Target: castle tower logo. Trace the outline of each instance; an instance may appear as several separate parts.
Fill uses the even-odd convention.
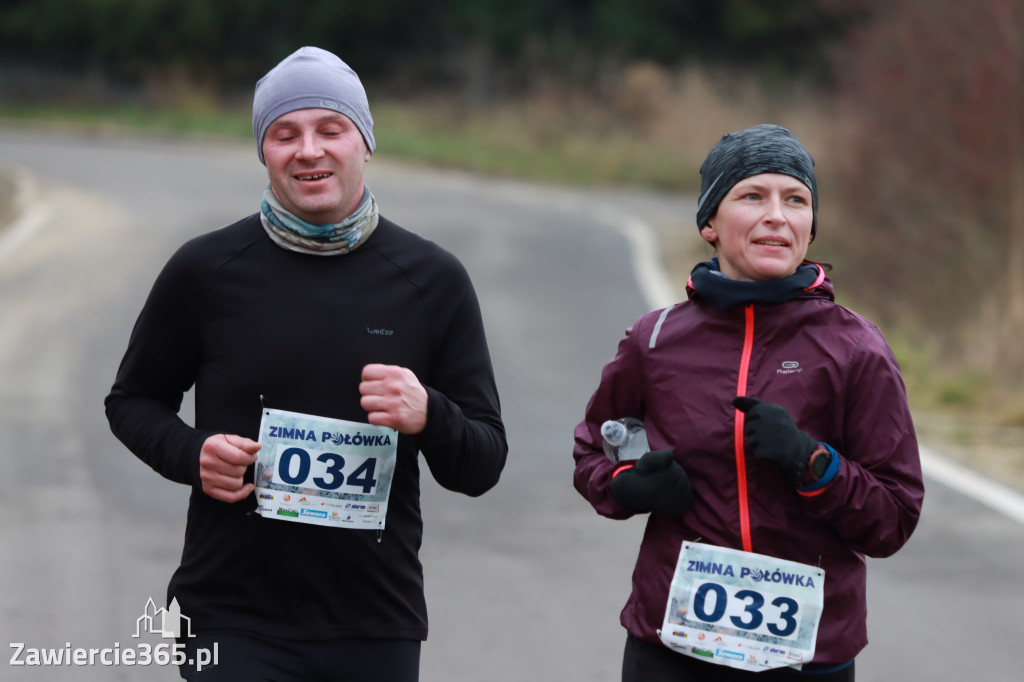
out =
[[[191,628],[191,619],[182,614],[176,598],[173,599],[167,608],[157,607],[151,596],[146,603],[143,615],[137,619],[136,631],[133,637],[138,638],[144,633],[158,634],[164,638],[194,637]]]

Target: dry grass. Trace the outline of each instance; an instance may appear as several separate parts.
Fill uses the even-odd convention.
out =
[[[608,74],[596,88],[586,91],[539,78],[530,91],[510,99],[475,107],[464,106],[464,98],[443,94],[396,101],[377,97],[374,107],[382,152],[405,157],[422,154],[429,145],[431,159],[471,169],[573,183],[631,185],[691,193],[699,189],[699,166],[711,146],[725,133],[769,121],[789,128],[806,142],[824,169],[830,164],[829,154],[839,128],[826,100],[807,89],[795,85],[782,92],[766,92],[752,80],[694,68],[675,74],[648,62]]]
[[[699,187],[699,166],[713,144],[725,133],[768,121],[791,129],[814,155],[820,188],[819,233],[810,257],[837,265],[833,273],[840,301],[878,321],[897,352],[914,409],[928,417],[922,423],[947,426],[940,439],[955,433],[969,458],[990,448],[999,461],[1012,460],[1000,470],[1018,470],[1017,460],[1024,460],[1024,397],[1018,384],[1006,385],[996,373],[980,370],[967,362],[949,362],[936,338],[973,332],[956,329],[956,319],[945,329],[928,329],[914,323],[914,300],[906,303],[907,316],[880,318],[867,283],[849,277],[865,250],[845,248],[854,240],[864,240],[855,217],[840,210],[838,186],[848,169],[856,112],[837,106],[831,98],[798,83],[768,88],[743,75],[695,69],[672,73],[644,62],[607,74],[597,88],[587,91],[540,78],[525,95],[476,107],[466,106],[464,98],[436,95],[397,100],[376,93],[373,97],[379,152],[398,158],[559,183],[634,185],[694,195]],[[199,103],[163,113],[175,130],[248,135],[248,115],[209,116],[209,97],[202,96]],[[664,261],[680,291],[693,260],[692,232],[662,231]],[[153,113],[129,110],[120,114],[127,126],[138,120],[153,124]],[[905,267],[935,267],[921,259],[908,261]],[[187,92],[189,88],[174,87],[170,92]]]
[[[857,121],[854,113],[836,106],[834,100],[799,84],[771,89],[737,75],[696,69],[671,74],[652,64],[638,64],[612,76],[597,93],[569,92],[555,85],[540,83],[523,99],[453,115],[447,110],[437,120],[452,119],[475,139],[490,139],[500,146],[532,150],[527,155],[534,163],[545,155],[535,151],[555,146],[558,156],[584,164],[591,172],[585,181],[638,183],[693,194],[699,186],[698,166],[721,134],[766,122],[783,125],[800,137],[814,157],[820,188],[819,235],[810,257],[833,263],[839,301],[873,318],[885,308],[864,294],[870,289],[842,274],[860,269],[848,259],[862,256],[865,250],[845,248],[854,240],[861,239],[855,214],[841,208],[838,187],[849,168],[844,167]],[[909,314],[903,320],[888,318],[880,325],[891,339],[905,375],[912,404],[921,417],[922,438],[949,445],[949,454],[971,466],[1024,489],[1024,395],[1016,383],[1008,385],[996,375],[967,361],[951,363],[940,337],[953,338],[970,330],[920,328]],[[692,235],[673,230],[661,233],[665,264],[679,291],[693,260]],[[905,267],[935,267],[935,263],[909,261]],[[555,180],[576,181],[576,177],[555,175]],[[908,312],[919,303],[906,301]]]

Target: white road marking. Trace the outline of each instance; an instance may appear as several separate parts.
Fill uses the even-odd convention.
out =
[[[21,245],[29,240],[44,224],[49,215],[47,207],[39,203],[36,180],[32,174],[18,167],[10,167],[13,172],[15,185],[14,208],[14,219],[6,228],[0,231],[0,263],[16,251]]]

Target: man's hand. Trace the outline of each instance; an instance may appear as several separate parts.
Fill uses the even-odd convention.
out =
[[[244,475],[247,468],[256,462],[257,454],[261,447],[259,443],[238,435],[226,434],[215,434],[204,441],[199,457],[201,482],[204,493],[217,500],[232,503],[245,499],[254,489],[254,483],[244,483]]]
[[[426,390],[411,370],[396,365],[370,364],[363,367],[362,380],[359,387],[362,408],[367,411],[369,424],[388,427],[408,436],[420,433],[426,426],[428,397]]]
[[[816,441],[808,434],[800,430],[791,416],[785,408],[776,404],[763,402],[753,397],[736,397],[732,404],[739,410],[745,413],[744,438],[756,458],[773,462],[778,468],[783,477],[794,487],[800,486],[808,465],[809,458],[817,447]]]

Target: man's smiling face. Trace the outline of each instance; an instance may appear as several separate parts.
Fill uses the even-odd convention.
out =
[[[283,208],[309,223],[319,225],[336,223],[349,216],[359,204],[364,188],[364,167],[371,155],[359,130],[349,118],[335,111],[320,108],[296,110],[281,116],[268,127],[262,145],[272,192]]]

